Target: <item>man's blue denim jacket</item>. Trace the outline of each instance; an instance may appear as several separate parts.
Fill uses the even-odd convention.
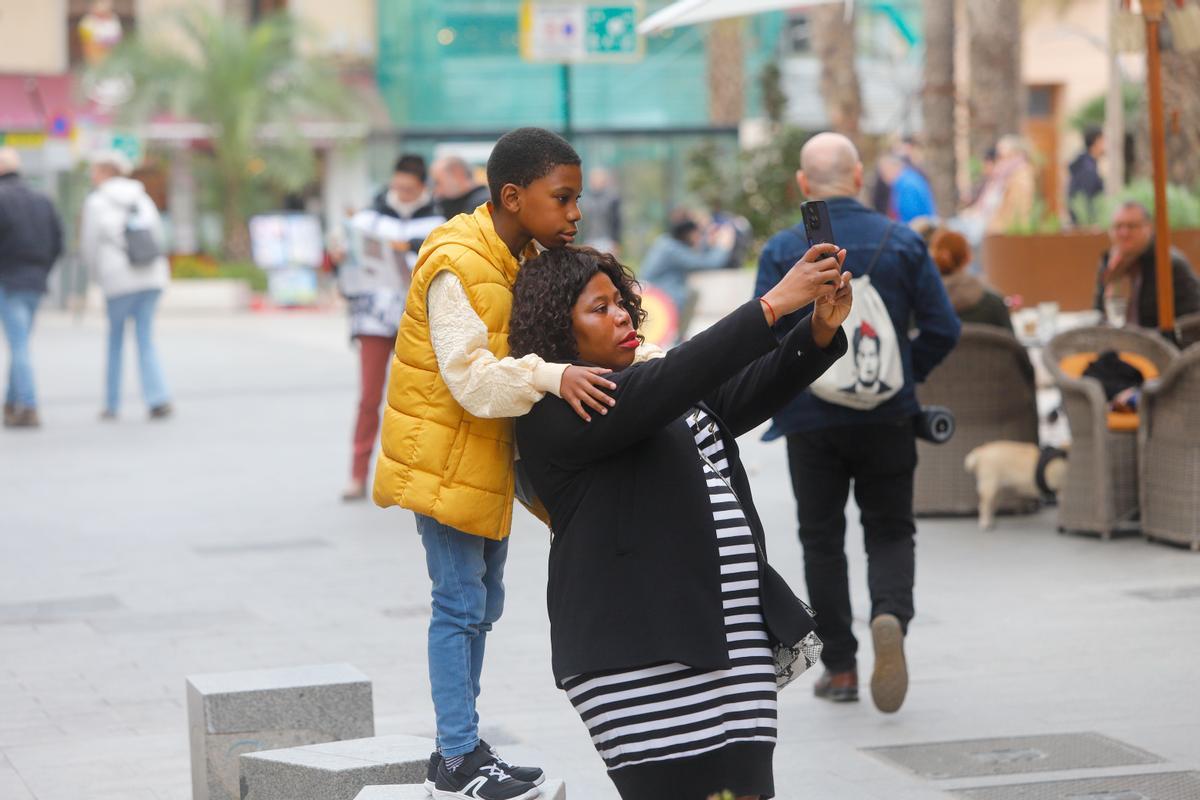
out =
[[[827,199],[834,239],[847,253],[844,268],[858,278],[866,272],[890,224],[894,226],[871,272],[871,281],[888,309],[901,349],[905,384],[897,394],[873,410],[863,411],[823,402],[806,390],[775,416],[765,439],[771,440],[788,434],[840,426],[893,422],[914,415],[919,409],[914,389],[955,346],[962,326],[952,307],[939,274],[922,239],[915,232],[871,210],[849,197]],[[768,242],[760,255],[755,294],[762,297],[810,247],[801,225],[776,234]],[[781,336],[810,310],[806,309],[783,319],[777,328]]]

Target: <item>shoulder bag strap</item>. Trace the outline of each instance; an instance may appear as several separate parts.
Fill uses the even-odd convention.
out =
[[[897,223],[890,221],[884,235],[873,256],[864,274],[865,276],[869,276],[877,262],[883,250],[889,239],[893,229]]]

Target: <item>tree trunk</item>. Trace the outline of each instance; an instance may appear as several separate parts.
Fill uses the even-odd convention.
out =
[[[925,166],[940,215],[946,217],[954,214],[958,205],[958,194],[956,181],[957,169],[955,146],[955,109],[956,105],[954,63],[955,0],[923,0],[924,30],[926,51],[923,72],[922,109],[924,140]]]
[[[846,19],[846,6],[840,3],[813,6],[808,11],[812,26],[812,38],[814,49],[821,66],[819,86],[830,128],[858,140],[862,110],[861,92],[855,64],[856,48],[854,32],[854,17]]]
[[[969,34],[970,153],[979,158],[1004,135],[1021,133],[1024,108],[1024,96],[1021,67],[1020,0],[970,0],[966,3]]]
[[[712,23],[708,36],[707,51],[708,85],[710,120],[715,125],[738,125],[744,116],[744,82],[743,23],[740,18],[722,20]]]
[[[1191,187],[1200,185],[1200,98],[1196,89],[1200,86],[1200,51],[1182,53],[1171,50],[1162,53],[1163,85],[1166,137],[1166,155],[1169,182]]]
[[[225,201],[222,207],[222,250],[225,257],[233,261],[249,261],[251,257],[251,247],[247,222],[243,213],[241,199],[243,191],[241,181],[227,177],[223,182],[224,186]]]

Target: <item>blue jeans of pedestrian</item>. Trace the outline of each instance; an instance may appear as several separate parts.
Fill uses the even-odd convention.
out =
[[[6,290],[0,286],[0,317],[11,355],[4,403],[8,406],[36,407],[37,403],[31,360],[29,352],[29,339],[41,296],[41,292],[25,290]]]
[[[508,540],[495,541],[458,531],[429,517],[416,514],[417,526],[425,550],[428,571],[432,584],[432,612],[428,636],[428,668],[436,719],[438,749],[447,758],[469,753],[477,747],[479,718],[476,709],[487,634],[502,614],[504,599],[503,572],[507,554]]]
[[[156,289],[115,296],[107,300],[109,328],[105,410],[114,414],[119,410],[124,336],[127,321],[132,317],[137,341],[139,370],[142,393],[146,405],[151,408],[169,403],[169,394],[163,378],[153,338],[153,320],[161,291]]]

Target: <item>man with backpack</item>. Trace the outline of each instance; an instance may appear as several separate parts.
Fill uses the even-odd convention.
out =
[[[109,328],[105,400],[101,420],[116,420],[119,409],[124,332],[129,320],[133,319],[139,354],[138,361],[143,397],[151,419],[161,419],[172,415],[170,396],[162,374],[153,337],[153,319],[162,290],[169,284],[170,270],[165,253],[163,228],[157,208],[140,181],[130,178],[132,163],[119,151],[110,151],[92,157],[90,177],[94,188],[83,204],[80,239],[80,254],[90,278],[97,283],[105,296]]]
[[[9,346],[10,358],[4,403],[3,424],[9,428],[35,428],[40,426],[29,342],[38,306],[47,289],[47,277],[63,249],[61,221],[50,199],[30,187],[20,175],[21,159],[15,148],[0,148],[0,321]]]
[[[913,487],[916,453],[913,419],[919,410],[914,388],[955,346],[961,327],[923,242],[917,234],[856,201],[863,187],[863,167],[853,143],[842,135],[822,132],[803,146],[797,180],[805,198],[826,201],[835,243],[848,251],[844,268],[854,274],[855,311],[843,326],[853,345],[848,353],[774,418],[766,440],[786,437],[810,602],[814,608],[826,671],[813,688],[818,697],[837,702],[858,700],[857,641],[853,633],[845,547],[845,508],[852,481],[864,532],[871,606],[870,621],[875,660],[871,684],[873,701],[882,712],[895,712],[904,701],[908,680],[903,641],[914,612],[915,534]],[[775,235],[761,253],[756,290],[760,294],[775,283],[810,247],[802,224]]]

